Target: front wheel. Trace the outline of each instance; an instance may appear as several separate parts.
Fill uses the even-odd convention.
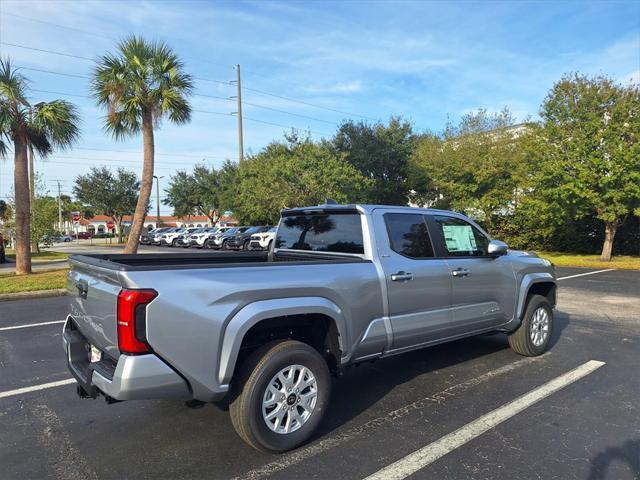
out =
[[[525,312],[521,323],[517,330],[508,335],[509,346],[517,353],[526,356],[535,356],[540,355],[548,349],[553,332],[553,310],[551,304],[544,296],[538,295],[531,295],[528,300]]]
[[[237,432],[243,440],[253,447],[261,451],[281,452],[293,449],[306,442],[314,432],[323,418],[330,397],[331,381],[327,364],[317,351],[307,344],[298,341],[286,340],[268,344],[258,349],[244,362],[232,384],[231,400],[229,408],[232,422]]]

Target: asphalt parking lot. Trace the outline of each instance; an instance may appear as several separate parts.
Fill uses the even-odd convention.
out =
[[[640,471],[640,271],[598,271],[558,268],[560,290],[553,344],[549,353],[534,359],[519,357],[508,348],[504,335],[483,336],[423,350],[356,367],[334,381],[333,399],[321,430],[311,444],[282,456],[258,453],[243,443],[234,431],[226,412],[212,405],[192,410],[179,401],[138,401],[108,405],[102,400],[80,400],[70,382],[61,345],[61,322],[66,313],[66,298],[14,301],[0,304],[0,478],[9,479],[239,478],[244,479],[277,478],[359,479],[378,474],[376,478],[499,479],[639,479]],[[63,384],[46,388],[52,381]]]

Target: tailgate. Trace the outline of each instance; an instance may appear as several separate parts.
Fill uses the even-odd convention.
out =
[[[120,354],[118,346],[117,323],[116,319],[118,294],[122,288],[117,271],[106,269],[83,263],[80,259],[71,259],[71,267],[68,277],[67,287],[69,292],[69,311],[76,327],[90,342],[112,358],[117,360]]]

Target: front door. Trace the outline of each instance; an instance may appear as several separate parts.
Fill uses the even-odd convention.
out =
[[[509,321],[514,316],[516,300],[516,279],[507,256],[492,257],[487,254],[489,238],[473,225],[461,218],[444,215],[434,215],[429,222],[439,255],[445,257],[452,281],[453,317],[454,333],[462,333],[499,326]]]
[[[436,259],[423,214],[388,212],[375,216],[376,231],[384,233],[377,236],[379,253],[386,280],[389,316],[393,335],[392,350],[407,348],[434,340],[445,334],[452,322],[451,303],[451,279],[446,259]]]

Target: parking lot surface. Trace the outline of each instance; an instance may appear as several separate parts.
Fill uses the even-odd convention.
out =
[[[108,405],[102,400],[79,400],[67,370],[60,336],[67,300],[63,298],[3,302],[0,313],[0,478],[105,479],[141,478],[342,479],[377,478],[590,479],[639,479],[640,471],[640,271],[598,271],[558,268],[559,294],[551,352],[537,358],[522,358],[509,349],[504,335],[481,336],[410,353],[353,368],[334,381],[332,400],[322,427],[312,443],[288,454],[270,455],[251,450],[235,433],[226,412],[210,404],[194,410],[180,401],[133,401]]]

